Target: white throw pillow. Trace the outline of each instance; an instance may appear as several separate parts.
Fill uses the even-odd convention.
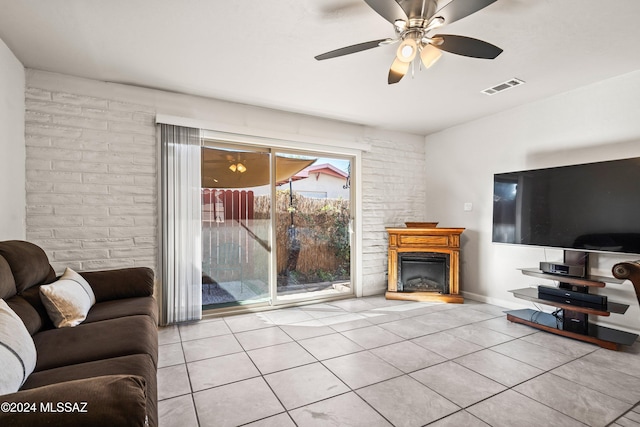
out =
[[[33,340],[21,319],[17,315],[7,304],[2,298],[0,301],[0,395],[17,392],[27,378],[33,371],[35,367],[37,358],[35,346]]]
[[[85,320],[88,312],[95,303],[95,296],[88,282],[79,274],[67,267],[64,273],[56,282],[46,285],[40,286],[40,296],[50,318],[57,328],[76,326]]]

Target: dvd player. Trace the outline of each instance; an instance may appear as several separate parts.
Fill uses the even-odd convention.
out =
[[[561,302],[565,304],[587,307],[592,307],[601,308],[607,306],[607,296],[585,293],[577,292],[559,288],[540,285],[538,287],[538,298],[541,299],[557,302]]]
[[[540,269],[542,272],[577,277],[585,277],[585,270],[584,266],[578,265],[573,265],[561,263],[540,262]]]

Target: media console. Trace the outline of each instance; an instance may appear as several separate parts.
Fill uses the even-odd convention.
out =
[[[521,269],[521,272],[526,275],[549,280],[556,280],[563,284],[562,289],[572,293],[581,293],[583,298],[571,298],[563,300],[559,298],[551,298],[533,287],[511,290],[515,297],[559,308],[553,314],[531,309],[507,311],[507,320],[527,325],[548,332],[596,344],[608,349],[617,350],[623,345],[631,346],[636,340],[639,335],[589,323],[588,315],[608,316],[612,313],[617,314],[624,314],[630,306],[602,299],[602,304],[582,304],[583,300],[594,301],[588,296],[590,288],[604,288],[607,283],[613,283],[622,284],[624,280],[607,277],[593,276],[583,277],[572,277],[562,274],[554,274],[535,269]]]

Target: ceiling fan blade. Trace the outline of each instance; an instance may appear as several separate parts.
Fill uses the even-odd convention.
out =
[[[315,56],[315,60],[323,60],[359,52],[377,47],[384,42],[391,42],[393,39],[379,39],[381,40],[376,40],[357,44],[341,48],[331,51]]]
[[[388,80],[388,84],[394,84],[400,81],[406,74],[409,68],[410,62],[401,61],[397,58],[395,58],[394,62],[393,62],[389,71]]]
[[[381,16],[388,21],[393,24],[397,20],[402,20],[406,21],[408,19],[407,15],[402,7],[394,0],[365,0],[365,3],[368,5]]]
[[[444,18],[444,24],[449,24],[472,14],[488,6],[498,0],[452,0],[452,1],[434,13],[434,16],[440,16]]]
[[[433,43],[434,46],[444,51],[459,55],[470,57],[486,59],[494,59],[504,51],[501,48],[484,41],[478,39],[456,35],[434,35],[432,39],[442,39],[442,43]]]

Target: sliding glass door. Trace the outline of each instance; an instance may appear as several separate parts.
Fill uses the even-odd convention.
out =
[[[251,150],[230,146],[215,145],[202,147],[202,254],[203,258],[202,295],[204,308],[215,308],[233,305],[270,301],[270,237],[271,223],[270,216],[271,196],[270,173],[271,154],[265,150]]]
[[[281,301],[304,298],[317,298],[352,293],[351,281],[350,184],[350,160],[331,157],[322,157],[292,153],[276,153],[276,170],[289,159],[308,160],[309,166],[285,180],[276,182],[275,222],[276,230],[277,286],[277,299]]]
[[[351,238],[351,159],[298,151],[280,151],[267,147],[248,148],[243,145],[234,146],[214,141],[206,141],[202,149],[202,239],[203,269],[202,286],[203,308],[210,309],[258,303],[270,304],[351,294]]]

